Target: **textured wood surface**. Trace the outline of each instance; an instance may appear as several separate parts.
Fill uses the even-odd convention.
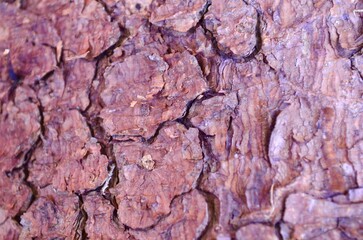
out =
[[[324,239],[363,239],[363,112],[362,1],[288,0],[59,0],[6,0],[0,2],[0,239]]]

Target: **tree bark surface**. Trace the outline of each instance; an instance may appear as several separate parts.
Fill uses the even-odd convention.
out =
[[[0,239],[284,239],[363,239],[363,45],[363,1],[317,0],[81,0],[2,0],[0,7]]]

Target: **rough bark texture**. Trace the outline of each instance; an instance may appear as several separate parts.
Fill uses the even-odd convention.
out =
[[[362,17],[363,1],[315,0],[176,0],[41,0],[35,1],[5,0],[0,2],[0,239],[294,239],[363,239],[363,28]]]

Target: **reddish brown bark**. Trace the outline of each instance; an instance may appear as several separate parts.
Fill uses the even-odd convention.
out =
[[[0,1],[0,239],[285,239],[361,239],[363,222],[363,102],[362,12],[363,5],[360,1],[236,0],[193,0],[189,1],[153,0],[98,0],[60,1],[50,0],[28,1]]]

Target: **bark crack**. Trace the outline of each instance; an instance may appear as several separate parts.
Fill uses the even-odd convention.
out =
[[[83,203],[84,205],[82,194],[76,194],[78,198],[79,209],[79,213],[74,223],[75,233],[73,240],[74,239],[79,240],[83,240],[88,239],[86,230],[85,229],[88,217],[87,213],[84,208]]]

